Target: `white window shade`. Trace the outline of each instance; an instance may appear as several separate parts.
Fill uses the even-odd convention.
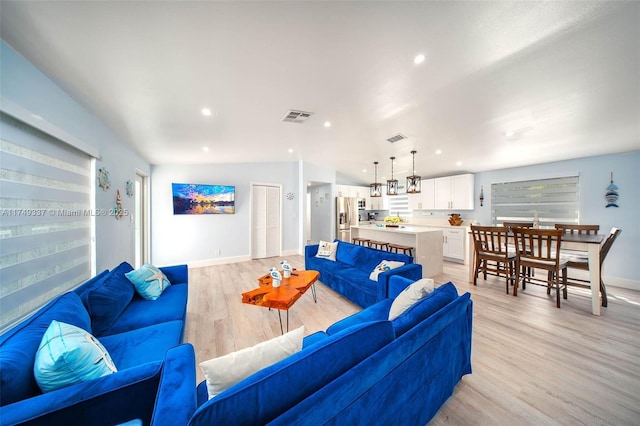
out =
[[[389,208],[389,215],[394,216],[406,217],[410,217],[412,212],[409,210],[408,199],[408,195],[404,192],[394,196],[388,196]]]
[[[492,213],[492,220],[494,225],[499,225],[505,221],[512,222],[531,222],[537,213],[541,227],[553,228],[555,223],[579,223],[579,176],[566,177],[502,183],[495,183],[491,185]]]
[[[0,332],[21,320],[56,296],[77,286],[90,277],[93,256],[91,239],[92,233],[92,211],[93,159],[86,154],[56,139],[2,113],[0,120]]]

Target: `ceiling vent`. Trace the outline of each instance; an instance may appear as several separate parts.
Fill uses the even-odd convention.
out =
[[[399,133],[387,139],[388,142],[393,143],[400,141],[400,140],[407,139],[407,137]]]
[[[294,110],[289,110],[287,114],[282,119],[283,122],[302,123],[304,122],[314,114],[309,112]]]

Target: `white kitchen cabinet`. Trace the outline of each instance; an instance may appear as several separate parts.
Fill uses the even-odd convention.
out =
[[[408,194],[408,201],[410,210],[435,210],[435,179],[427,179],[421,181],[421,193],[415,194]]]
[[[388,202],[388,196],[384,195],[381,197],[370,197],[370,206],[367,207],[368,210],[387,210],[389,209]]]
[[[474,210],[474,178],[473,174],[464,174],[462,175],[449,176],[434,179],[435,193],[435,209],[442,210]]]
[[[443,257],[465,263],[465,228],[443,228]]]

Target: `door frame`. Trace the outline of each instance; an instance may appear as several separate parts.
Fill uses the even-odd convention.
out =
[[[253,202],[254,198],[254,188],[258,186],[265,187],[263,186],[276,187],[278,190],[279,214],[278,223],[279,228],[278,247],[278,256],[282,255],[283,226],[283,215],[282,211],[283,207],[282,192],[282,185],[277,183],[259,182],[250,182],[250,242],[250,252],[249,256],[251,259],[255,259],[254,254],[253,240],[254,234],[254,222],[253,224],[254,208]]]
[[[142,264],[150,262],[150,234],[149,229],[150,219],[149,196],[149,176],[141,170],[136,169],[134,187],[140,184],[141,188],[134,191],[134,205],[137,207],[140,202],[140,211],[134,210],[134,257],[136,260],[135,268],[139,268]],[[140,224],[139,229],[136,229],[136,221],[140,220]],[[137,238],[139,237],[140,245],[138,248]],[[137,264],[139,260],[140,265]]]

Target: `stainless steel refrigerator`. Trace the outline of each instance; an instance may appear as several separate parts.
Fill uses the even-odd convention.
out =
[[[336,197],[336,227],[337,225],[336,238],[339,240],[347,242],[351,242],[350,227],[353,225],[358,225],[359,220],[358,211],[358,199],[354,197]]]

